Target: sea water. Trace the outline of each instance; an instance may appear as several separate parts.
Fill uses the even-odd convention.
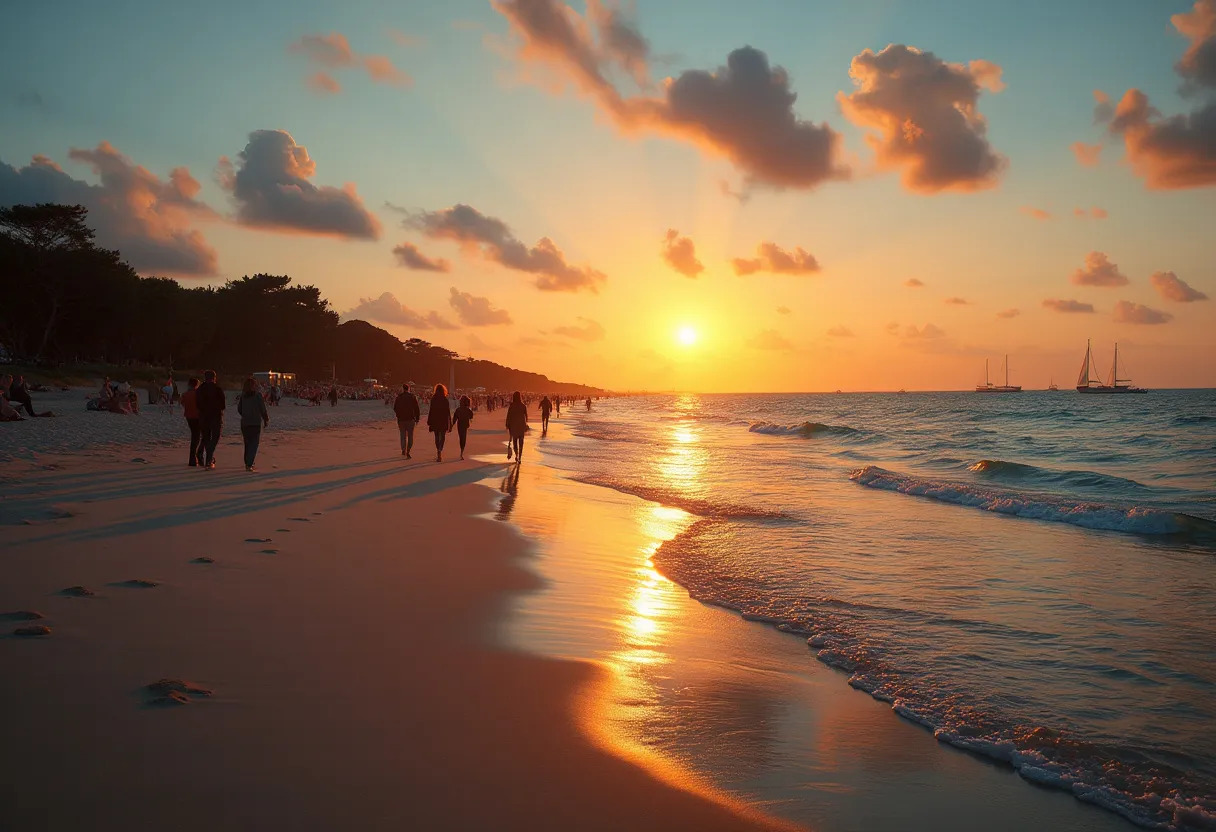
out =
[[[573,438],[546,442],[545,459],[582,480],[690,511],[696,519],[652,555],[655,567],[695,597],[803,637],[811,656],[848,674],[848,683],[885,702],[942,741],[1009,764],[1030,781],[1060,788],[1145,826],[1184,829],[1216,826],[1216,391],[1155,391],[1142,397],[1081,396],[1074,393],[968,394],[672,395],[605,400],[574,416]]]

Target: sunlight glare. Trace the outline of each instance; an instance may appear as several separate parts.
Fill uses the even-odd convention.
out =
[[[698,334],[694,328],[686,325],[679,328],[676,334],[677,339],[680,344],[684,346],[692,346],[698,340]]]

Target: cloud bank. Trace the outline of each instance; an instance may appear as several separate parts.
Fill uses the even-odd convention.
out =
[[[774,329],[765,329],[749,340],[747,344],[754,349],[778,351],[787,351],[793,349],[793,344]]]
[[[771,66],[765,52],[746,46],[732,51],[717,71],[689,70],[662,82],[657,95],[643,94],[649,84],[650,47],[631,20],[597,2],[589,3],[586,18],[558,0],[493,0],[493,7],[507,19],[518,41],[518,55],[525,64],[545,67],[589,97],[620,129],[630,132],[653,132],[678,138],[731,161],[752,182],[779,188],[813,188],[827,180],[847,178],[849,171],[838,159],[840,136],[828,126],[799,119],[793,109],[796,98],[785,70]],[[640,91],[632,95],[621,91],[613,76],[627,76]]]
[[[771,242],[762,242],[757,247],[756,252],[757,256],[753,258],[734,258],[732,264],[736,274],[741,276],[763,271],[780,274],[799,275],[816,273],[821,269],[814,256],[800,247],[796,247],[792,252],[788,252]]]
[[[512,323],[512,319],[507,311],[493,307],[488,298],[476,296],[466,292],[462,292],[452,286],[450,290],[449,304],[455,311],[459,320],[465,325],[472,326],[508,325]]]
[[[914,192],[928,194],[944,191],[974,191],[995,187],[1008,161],[991,147],[986,136],[986,121],[977,106],[981,91],[998,92],[1003,88],[1000,66],[987,61],[973,61],[968,65],[948,63],[934,55],[903,44],[891,44],[877,54],[868,48],[851,60],[850,73],[856,88],[851,94],[839,93],[837,98],[846,117],[859,126],[876,132],[868,138],[881,169],[901,169],[903,186]]]
[[[247,226],[281,232],[333,236],[351,239],[378,239],[380,232],[379,222],[364,206],[352,183],[341,188],[314,185],[311,181],[317,167],[304,146],[298,145],[290,134],[282,130],[258,130],[251,133],[246,147],[238,154],[235,167],[226,157],[221,159],[217,173],[221,186],[231,192],[237,206],[237,222]]]
[[[358,319],[363,320],[370,320],[410,327],[421,330],[435,329],[450,330],[458,328],[434,311],[425,314],[417,312],[403,305],[392,293],[385,292],[377,298],[362,298],[355,307],[340,316],[343,321]]]
[[[128,158],[107,142],[102,142],[93,150],[71,149],[69,158],[89,164],[100,183],[95,185],[72,177],[49,158],[38,155],[25,167],[17,168],[0,162],[0,205],[48,203],[82,204],[89,209],[88,223],[95,229],[98,245],[119,250],[126,261],[139,271],[184,276],[210,276],[217,272],[217,254],[199,231],[191,227],[197,221],[217,218],[215,212],[196,198],[201,187],[185,167],[173,168],[165,181]]]
[[[576,292],[585,289],[595,294],[606,277],[603,273],[590,267],[576,267],[568,264],[562,252],[550,238],[542,237],[535,246],[529,247],[516,238],[504,221],[484,214],[467,204],[458,204],[450,208],[413,215],[404,220],[404,226],[419,230],[432,239],[456,241],[466,250],[507,268],[535,275],[534,286],[543,291]]]

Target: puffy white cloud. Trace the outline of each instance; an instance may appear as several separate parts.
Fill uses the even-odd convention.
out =
[[[677,229],[669,229],[666,234],[662,246],[662,255],[665,261],[676,271],[690,278],[695,278],[704,270],[704,266],[697,258],[695,254],[695,246],[690,237],[681,237]]]
[[[358,319],[405,326],[420,330],[435,329],[446,330],[457,329],[455,325],[445,319],[436,312],[421,313],[403,305],[392,293],[385,292],[377,298],[362,298],[355,307],[341,315],[342,321]]]
[[[1163,311],[1153,309],[1144,305],[1124,300],[1120,300],[1116,305],[1114,311],[1114,321],[1122,323],[1150,325],[1163,324],[1173,319],[1173,315]]]
[[[1208,296],[1204,293],[1195,289],[1179,278],[1171,271],[1161,271],[1153,274],[1150,279],[1153,286],[1162,297],[1168,300],[1185,303],[1207,300]]]
[[[814,256],[802,248],[797,246],[792,252],[787,252],[775,243],[763,242],[757,246],[755,258],[735,258],[732,262],[736,275],[749,275],[761,271],[781,274],[800,275],[818,272],[820,267]]]
[[[477,296],[464,292],[452,287],[450,291],[449,304],[456,312],[458,319],[464,324],[471,326],[507,325],[513,323],[509,313],[505,310],[493,307],[488,298]]]
[[[1075,270],[1071,278],[1071,282],[1076,285],[1107,287],[1113,287],[1125,285],[1129,282],[1128,278],[1118,270],[1117,264],[1111,262],[1106,254],[1096,251],[1091,251],[1086,256],[1084,266]]]

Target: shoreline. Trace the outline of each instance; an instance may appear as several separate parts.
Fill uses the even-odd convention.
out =
[[[498,519],[513,522],[540,550],[533,562],[548,586],[518,599],[511,643],[549,656],[594,661],[608,669],[616,685],[604,710],[617,715],[607,737],[614,746],[641,745],[648,754],[675,761],[712,786],[789,821],[817,828],[867,830],[921,828],[968,830],[980,825],[993,829],[1125,830],[1133,827],[1123,816],[1078,800],[1073,794],[1025,780],[1011,767],[936,740],[918,724],[899,717],[890,706],[848,685],[848,674],[819,661],[807,650],[806,637],[757,624],[726,607],[700,602],[655,566],[652,555],[698,522],[693,514],[606,486],[588,483],[579,473],[546,466],[525,471],[518,482],[500,484]],[[566,436],[567,422],[551,426],[552,442]],[[582,528],[596,529],[593,536],[580,535]]]
[[[18,828],[126,828],[171,823],[180,828],[469,828],[781,828],[785,826],[606,750],[579,728],[604,679],[593,666],[513,652],[487,643],[513,598],[538,586],[525,566],[526,544],[504,526],[476,517],[488,508],[484,490],[470,487],[494,468],[482,462],[425,463],[428,435],[420,432],[417,459],[408,467],[396,455],[392,424],[341,425],[324,433],[278,432],[264,438],[257,475],[238,470],[231,427],[221,447],[217,472],[189,471],[174,448],[144,446],[138,465],[109,450],[8,462],[4,471],[5,582],[0,587],[0,612],[37,609],[53,632],[47,638],[0,638],[12,682],[0,692],[0,740],[8,751],[0,778],[0,825]],[[151,703],[143,687],[164,677],[183,679],[213,693],[167,709]],[[474,422],[470,452],[497,451],[501,433],[478,433]],[[91,588],[93,597],[66,597],[60,590],[77,584]]]

